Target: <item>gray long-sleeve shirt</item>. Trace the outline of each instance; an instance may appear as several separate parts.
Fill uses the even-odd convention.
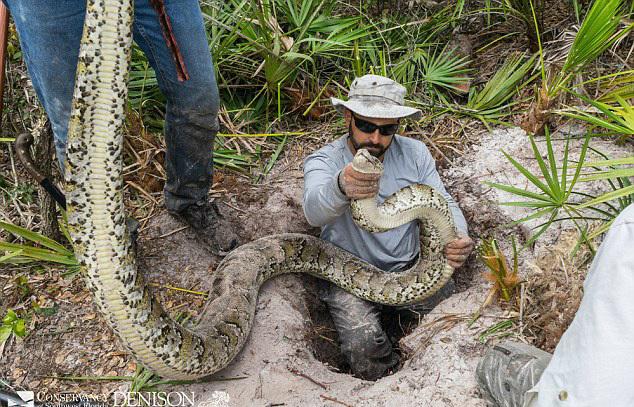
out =
[[[379,233],[370,233],[357,226],[352,219],[348,198],[338,189],[337,178],[340,171],[354,158],[347,144],[347,134],[307,157],[304,162],[304,212],[309,224],[323,228],[320,237],[386,271],[396,271],[409,263],[420,253],[419,223],[414,221],[391,230]],[[442,193],[447,200],[457,228],[460,233],[467,235],[468,231],[466,221],[457,204],[447,192],[436,169],[434,160],[426,146],[422,142],[396,134],[384,156],[384,171],[379,183],[379,203],[403,187],[418,183],[430,185]]]

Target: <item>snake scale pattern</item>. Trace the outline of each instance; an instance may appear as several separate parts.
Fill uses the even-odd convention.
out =
[[[406,304],[418,302],[431,295],[449,279],[453,271],[442,254],[442,244],[454,236],[453,222],[446,203],[440,195],[423,186],[413,186],[389,199],[382,214],[390,218],[399,218],[399,212],[421,217],[431,238],[429,247],[416,265],[402,273],[386,273],[318,238],[300,234],[284,234],[265,237],[242,246],[230,253],[216,269],[208,302],[195,324],[184,326],[174,321],[154,298],[137,269],[130,239],[126,230],[123,200],[122,161],[123,129],[132,33],[131,28],[133,5],[131,0],[88,0],[85,25],[81,44],[70,124],[67,152],[66,184],[69,228],[75,252],[82,267],[82,273],[100,311],[121,341],[139,362],[162,377],[174,379],[194,379],[208,376],[229,364],[245,343],[252,325],[259,287],[269,278],[286,273],[306,273],[328,280],[365,299],[386,304]],[[406,208],[408,202],[425,205],[424,211],[417,214]]]

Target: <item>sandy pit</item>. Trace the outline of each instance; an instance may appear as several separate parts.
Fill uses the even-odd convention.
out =
[[[398,343],[406,359],[400,371],[374,382],[360,380],[342,371],[333,363],[327,365],[316,358],[311,333],[319,321],[311,320],[311,314],[326,312],[317,306],[315,278],[303,276],[284,276],[268,282],[261,289],[253,330],[243,350],[229,366],[205,381],[193,384],[173,386],[173,390],[194,392],[197,405],[208,406],[486,406],[478,393],[474,373],[478,361],[492,341],[483,344],[479,339],[486,329],[508,318],[508,312],[496,305],[489,306],[474,323],[469,323],[485,299],[490,285],[482,276],[485,269],[474,254],[454,276],[459,291],[422,318],[417,327]],[[530,188],[527,183],[503,156],[502,149],[537,174],[538,170],[528,138],[522,130],[511,128],[480,134],[472,147],[449,168],[440,172],[447,188],[459,203],[468,221],[471,237],[479,244],[483,238],[496,237],[507,256],[511,256],[511,235],[522,244],[539,221],[511,228],[504,225],[529,213],[526,209],[498,205],[500,201],[516,200],[511,195],[492,188],[483,182],[495,182]],[[21,343],[11,343],[5,350],[5,360],[22,360],[26,366],[43,365],[33,371],[54,374],[71,373],[89,375],[134,371],[134,362],[112,335],[102,318],[91,305],[89,294],[79,286],[74,292],[82,293],[82,297],[62,305],[56,317],[49,322],[51,331],[69,319],[87,320],[92,324],[72,323],[72,332],[52,337],[39,332]],[[226,190],[217,201],[223,213],[231,219],[245,242],[267,235],[285,232],[318,234],[318,230],[307,224],[301,209],[303,188],[302,159],[307,151],[279,160],[272,173],[262,184],[253,186],[237,177],[224,179],[221,184]],[[205,292],[221,258],[210,254],[197,240],[193,232],[163,212],[152,218],[141,232],[139,244],[139,267],[154,285],[167,284]],[[521,251],[518,267],[524,277],[531,272],[533,263],[555,243],[564,230],[573,228],[570,223],[558,223],[543,235],[534,247]],[[202,298],[181,297],[175,300],[158,288],[156,293],[172,312],[182,309],[194,314],[204,306]],[[594,140],[592,145],[614,158],[633,154],[632,145],[618,146],[608,140]],[[585,182],[582,186],[587,193],[599,193],[602,184]],[[127,383],[102,386],[100,391],[126,390]],[[21,383],[26,386],[35,381],[36,375],[24,372]],[[578,158],[581,142],[572,142],[570,158]],[[564,142],[555,137],[554,150],[561,156]],[[47,350],[54,338],[58,352],[53,356]],[[537,143],[540,151],[546,152],[541,138]]]

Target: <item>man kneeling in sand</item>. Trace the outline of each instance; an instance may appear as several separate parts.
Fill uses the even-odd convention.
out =
[[[420,110],[404,106],[405,88],[391,79],[374,75],[366,75],[353,81],[347,102],[333,98],[333,105],[344,117],[348,134],[325,146],[305,159],[304,166],[304,212],[309,224],[321,227],[321,238],[332,243],[387,272],[395,272],[409,268],[415,263],[420,252],[419,225],[417,220],[382,233],[370,233],[360,228],[353,222],[350,211],[350,200],[378,196],[380,202],[403,187],[417,183],[430,185],[439,191],[447,200],[459,233],[458,238],[446,245],[445,250],[450,266],[461,267],[473,249],[473,242],[468,236],[466,220],[458,206],[443,186],[431,155],[422,142],[397,135],[401,118],[420,118]],[[341,350],[354,375],[367,380],[375,380],[392,371],[399,362],[399,358],[381,324],[381,311],[391,308],[360,299],[325,281],[320,297],[327,303],[341,342]],[[366,174],[355,171],[350,164],[357,150],[364,148],[384,163],[383,175]],[[453,293],[453,283],[451,279],[440,291],[417,308],[428,310]]]

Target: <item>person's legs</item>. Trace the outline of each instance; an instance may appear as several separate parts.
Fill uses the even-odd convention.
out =
[[[200,8],[196,0],[167,0],[166,6],[173,30],[190,77],[189,81],[179,82],[172,57],[163,37],[158,17],[148,0],[138,0],[135,5],[134,39],[146,53],[157,74],[160,87],[167,99],[165,128],[167,148],[165,198],[167,209],[173,213],[181,213],[186,221],[204,233],[202,237],[214,248],[228,250],[237,244],[237,237],[228,223],[222,221],[215,205],[206,203],[212,174],[213,140],[218,128],[217,115],[219,98]],[[16,24],[24,57],[36,92],[50,119],[54,134],[57,157],[63,172],[68,127],[78,55],[85,13],[85,2],[81,0],[63,0],[52,2],[41,0],[5,0]]]
[[[396,307],[387,307],[363,300],[330,283],[323,282],[320,298],[327,304],[338,334],[342,353],[350,366],[354,375],[367,380],[375,380],[383,376],[398,365],[400,357],[394,350],[391,342],[384,328],[381,324],[381,311],[392,311],[385,316],[399,318],[397,314],[401,314],[408,319],[418,318],[431,310],[443,300],[451,296],[455,289],[455,283],[451,279],[441,290],[420,304]]]
[[[218,126],[219,95],[201,11],[198,0],[165,0],[165,8],[189,78],[185,81],[179,81],[173,55],[166,43],[157,14],[149,0],[136,0],[135,5],[134,39],[147,56],[156,73],[159,85],[167,100],[166,107],[165,134],[167,148],[166,161],[167,179],[164,190],[166,207],[170,213],[179,215],[199,232],[200,237],[215,250],[231,250],[239,240],[230,224],[221,217],[216,205],[207,203],[208,191],[212,182],[213,145]]]
[[[381,326],[380,319],[380,305],[363,300],[334,285],[329,285],[322,290],[321,298],[328,306],[339,336],[342,353],[350,366],[354,375],[365,380],[376,380],[383,376],[399,362],[399,357],[394,351],[391,343]]]
[[[57,1],[37,0],[4,0],[16,25],[24,58],[35,90],[50,120],[54,135],[57,158],[63,171],[65,156],[68,122],[70,115],[76,68],[85,13],[85,0],[61,0]]]
[[[213,145],[215,135],[218,130],[217,114],[219,107],[219,98],[211,56],[208,45],[206,33],[198,0],[165,0],[165,7],[189,77],[186,81],[178,81],[176,66],[172,54],[165,41],[157,14],[149,0],[136,0],[135,8],[134,39],[147,56],[151,65],[155,71],[159,85],[167,100],[166,109],[165,134],[167,147],[166,162],[167,181],[165,187],[165,200],[167,209],[171,212],[180,212],[190,205],[205,203],[211,182]]]
[[[157,14],[147,0],[137,0],[135,4],[134,38],[146,54],[156,72],[160,87],[167,99],[166,113],[167,173],[168,177],[165,189],[167,209],[173,212],[180,212],[188,205],[205,203],[211,181],[212,169],[213,139],[218,129],[217,115],[219,103],[218,91],[199,4],[196,0],[167,0],[166,6],[173,30],[190,77],[189,81],[179,82],[172,56],[164,40]],[[15,22],[24,56],[35,90],[51,121],[59,163],[65,162],[65,148],[78,54],[85,13],[85,0],[62,0],[54,2],[39,0],[5,0]]]
[[[79,48],[84,22],[86,4],[84,0],[62,0],[55,2],[40,0],[6,0],[5,4],[9,9],[16,26],[24,59],[35,91],[49,118],[53,132],[57,158],[61,172],[65,172],[66,147],[69,119],[71,110]],[[136,245],[138,222],[132,218],[127,218],[127,226],[133,241]]]

